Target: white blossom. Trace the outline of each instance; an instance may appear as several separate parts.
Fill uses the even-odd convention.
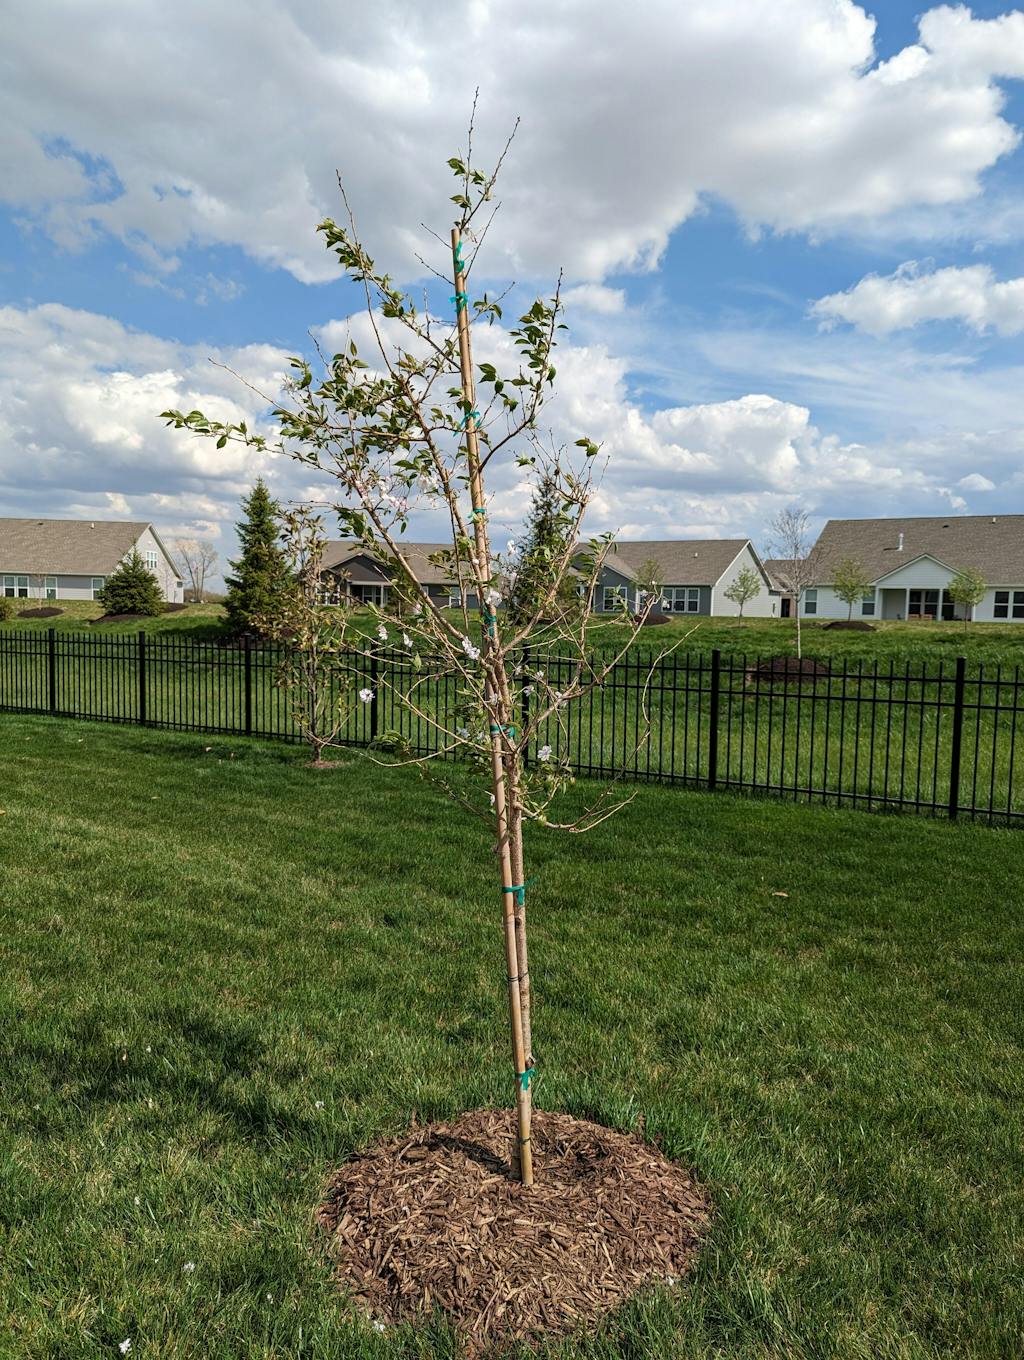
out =
[[[359,699],[364,704],[369,703],[373,700],[374,692],[371,688],[363,688],[359,690]]]
[[[411,638],[407,633],[403,632],[402,635],[402,643],[406,648],[410,648],[413,646],[413,642]]]
[[[412,612],[414,616],[419,616],[423,614],[423,606],[421,602],[417,602],[414,607]]]
[[[378,638],[382,641],[387,641],[388,637],[388,633],[386,627],[382,624],[378,627],[377,634]]]
[[[563,692],[556,690],[554,693],[554,698],[556,706],[561,705],[564,701],[564,696]]]
[[[534,691],[534,687],[532,684],[528,684],[523,687],[522,692],[524,696],[530,696]]]
[[[456,735],[461,739],[465,740],[469,738],[469,730],[465,727],[456,727]]]
[[[500,604],[502,598],[499,592],[492,588],[486,591],[484,595],[485,602],[490,606],[495,607]]]
[[[321,1111],[324,1107],[325,1103],[323,1100],[317,1100],[315,1103],[314,1108]]]
[[[118,1344],[119,1352],[123,1355],[128,1355],[132,1349],[132,1342],[130,1338],[126,1338]]]
[[[467,657],[471,660],[478,660],[480,656],[480,648],[473,643],[468,637],[463,637],[461,643],[462,648]]]
[[[552,747],[549,745],[544,745],[538,750],[537,755],[538,759],[542,762],[546,762],[550,760],[552,755]]]
[[[182,1268],[184,1273],[189,1273],[194,1272],[195,1268],[195,1262],[189,1261],[184,1264]]]
[[[514,539],[510,539],[507,544],[507,550],[509,554],[515,553],[516,549],[516,542]]]
[[[533,675],[536,682],[542,683],[545,679],[545,675],[543,671],[539,670]]]

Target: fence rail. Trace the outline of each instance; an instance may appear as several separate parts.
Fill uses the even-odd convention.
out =
[[[530,739],[527,761],[546,745],[581,775],[777,794],[800,800],[878,809],[887,808],[1013,823],[1024,821],[1024,678],[1020,667],[951,665],[803,662],[723,655],[710,655],[629,653],[613,665],[600,686],[539,724]],[[50,631],[0,634],[0,709],[209,733],[300,740],[289,697],[277,683],[284,652],[249,640],[236,644],[157,635],[101,636]],[[414,669],[407,655],[347,655],[338,682],[373,689],[373,702],[356,705],[340,738],[345,745],[365,746],[397,732],[420,755],[439,752],[439,722],[451,717],[457,701],[455,678]],[[530,717],[530,679],[539,668],[553,690],[569,688],[575,664],[563,656],[524,658],[520,720],[525,729]],[[402,701],[415,691],[416,712]]]

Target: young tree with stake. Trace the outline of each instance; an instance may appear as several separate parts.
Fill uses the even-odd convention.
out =
[[[796,620],[796,650],[798,659],[802,658],[801,618],[804,592],[817,581],[820,571],[819,554],[816,545],[812,547],[808,513],[796,505],[779,512],[771,522],[769,529],[771,540],[765,555],[780,559],[776,574],[785,590],[793,595]]]
[[[945,590],[954,603],[963,607],[964,632],[967,632],[968,622],[973,616],[974,610],[984,597],[987,586],[985,579],[978,571],[972,568],[965,568],[958,572]]]
[[[580,538],[597,447],[586,435],[574,441],[575,456],[540,443],[536,418],[556,378],[553,357],[561,325],[559,295],[532,303],[504,335],[515,359],[502,364],[472,361],[472,322],[501,326],[502,305],[486,293],[471,298],[468,281],[490,221],[476,225],[491,197],[504,152],[491,173],[472,164],[472,125],[468,154],[448,162],[459,183],[448,261],[455,324],[417,306],[363,248],[343,189],[347,222],[324,221],[319,229],[348,277],[361,287],[374,348],[365,360],[353,338],[341,352],[321,357],[325,371],[316,378],[308,361],[295,357],[287,402],[275,405],[275,439],[238,424],[216,422],[199,413],[164,412],[174,426],[280,453],[333,478],[339,494],[334,507],[348,538],[381,562],[391,581],[386,602],[376,609],[377,631],[361,643],[362,654],[377,660],[378,683],[400,711],[434,734],[438,750],[427,757],[414,752],[400,731],[387,736],[393,760],[416,765],[461,805],[485,820],[498,862],[518,1131],[515,1162],[524,1185],[532,1185],[531,1110],[535,1068],[532,1039],[523,831],[529,821],[583,832],[620,807],[606,790],[569,824],[550,819],[551,802],[572,778],[566,761],[554,754],[570,704],[600,685],[636,636],[643,614],[614,653],[595,660],[588,648],[587,620],[608,540]],[[502,462],[536,483],[546,481],[560,508],[551,525],[542,573],[511,548],[503,557],[493,549],[486,479]],[[422,593],[402,546],[412,510],[426,504],[444,513],[450,542],[436,556],[461,604],[452,612]],[[571,580],[587,608],[560,612],[554,604]],[[476,794],[446,758],[457,755],[485,784]],[[355,665],[351,678],[361,703],[376,697]],[[502,610],[502,589],[527,604],[516,616]],[[437,697],[455,689],[459,698],[449,705]],[[558,651],[558,670],[547,662],[547,653]]]
[[[723,593],[725,597],[739,606],[737,625],[741,627],[744,607],[751,600],[756,598],[761,592],[761,580],[756,571],[748,566],[744,566],[737,574],[735,579]]]
[[[866,570],[859,560],[847,557],[836,564],[832,574],[832,582],[835,593],[842,601],[848,604],[848,622],[852,617],[853,605],[864,598],[871,588],[872,582]]]

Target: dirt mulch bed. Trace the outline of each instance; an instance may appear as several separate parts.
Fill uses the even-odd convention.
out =
[[[184,610],[189,606],[184,603],[165,603],[162,612],[163,614],[176,613]]]
[[[317,1218],[330,1239],[338,1284],[383,1324],[412,1320],[436,1307],[444,1311],[463,1338],[468,1355],[477,1356],[498,1343],[579,1330],[645,1287],[673,1284],[689,1269],[709,1220],[709,1201],[687,1172],[636,1135],[627,1135],[563,1114],[534,1110],[532,1130],[536,1184],[528,1190],[510,1176],[509,1157],[516,1136],[513,1111],[477,1110],[453,1121],[410,1130],[400,1139],[352,1158],[332,1179]]]
[[[30,619],[50,618],[60,616],[65,612],[62,608],[56,607],[39,607],[20,611],[16,617]]]
[[[865,621],[859,620],[840,620],[832,622],[825,626],[829,630],[851,631],[862,632],[873,632],[877,631],[875,625]]]
[[[806,679],[827,678],[831,673],[829,665],[810,658],[777,657],[748,668],[746,676],[748,684],[757,684],[762,682],[799,683]]]
[[[670,623],[672,621],[670,616],[660,613],[651,613],[645,617],[641,616],[634,616],[634,621],[638,622],[643,626],[657,626]]]

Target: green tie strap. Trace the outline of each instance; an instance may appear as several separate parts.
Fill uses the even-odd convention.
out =
[[[525,903],[525,890],[535,882],[535,877],[531,877],[522,884],[516,885],[506,886],[501,889],[503,893],[511,893],[515,895],[515,905],[522,907]]]
[[[535,1075],[535,1067],[529,1067],[524,1072],[517,1074],[521,1085],[521,1089],[525,1092],[529,1090],[531,1078]]]
[[[474,409],[466,411],[460,424],[460,428],[466,428],[471,417],[478,422],[480,418],[480,414],[478,410]]]
[[[463,256],[463,245],[460,239],[454,250],[454,261],[457,274],[465,273],[465,262]]]
[[[491,735],[499,734],[505,732],[509,735],[510,739],[514,739],[516,734],[516,727],[512,725],[504,727],[499,725],[491,724],[490,729]],[[507,888],[503,891],[512,891]]]
[[[474,506],[472,512],[474,516],[484,516],[487,512],[486,507],[480,506]]]
[[[468,296],[463,290],[457,290],[455,294],[450,297],[450,302],[455,303],[457,315],[468,305]]]

